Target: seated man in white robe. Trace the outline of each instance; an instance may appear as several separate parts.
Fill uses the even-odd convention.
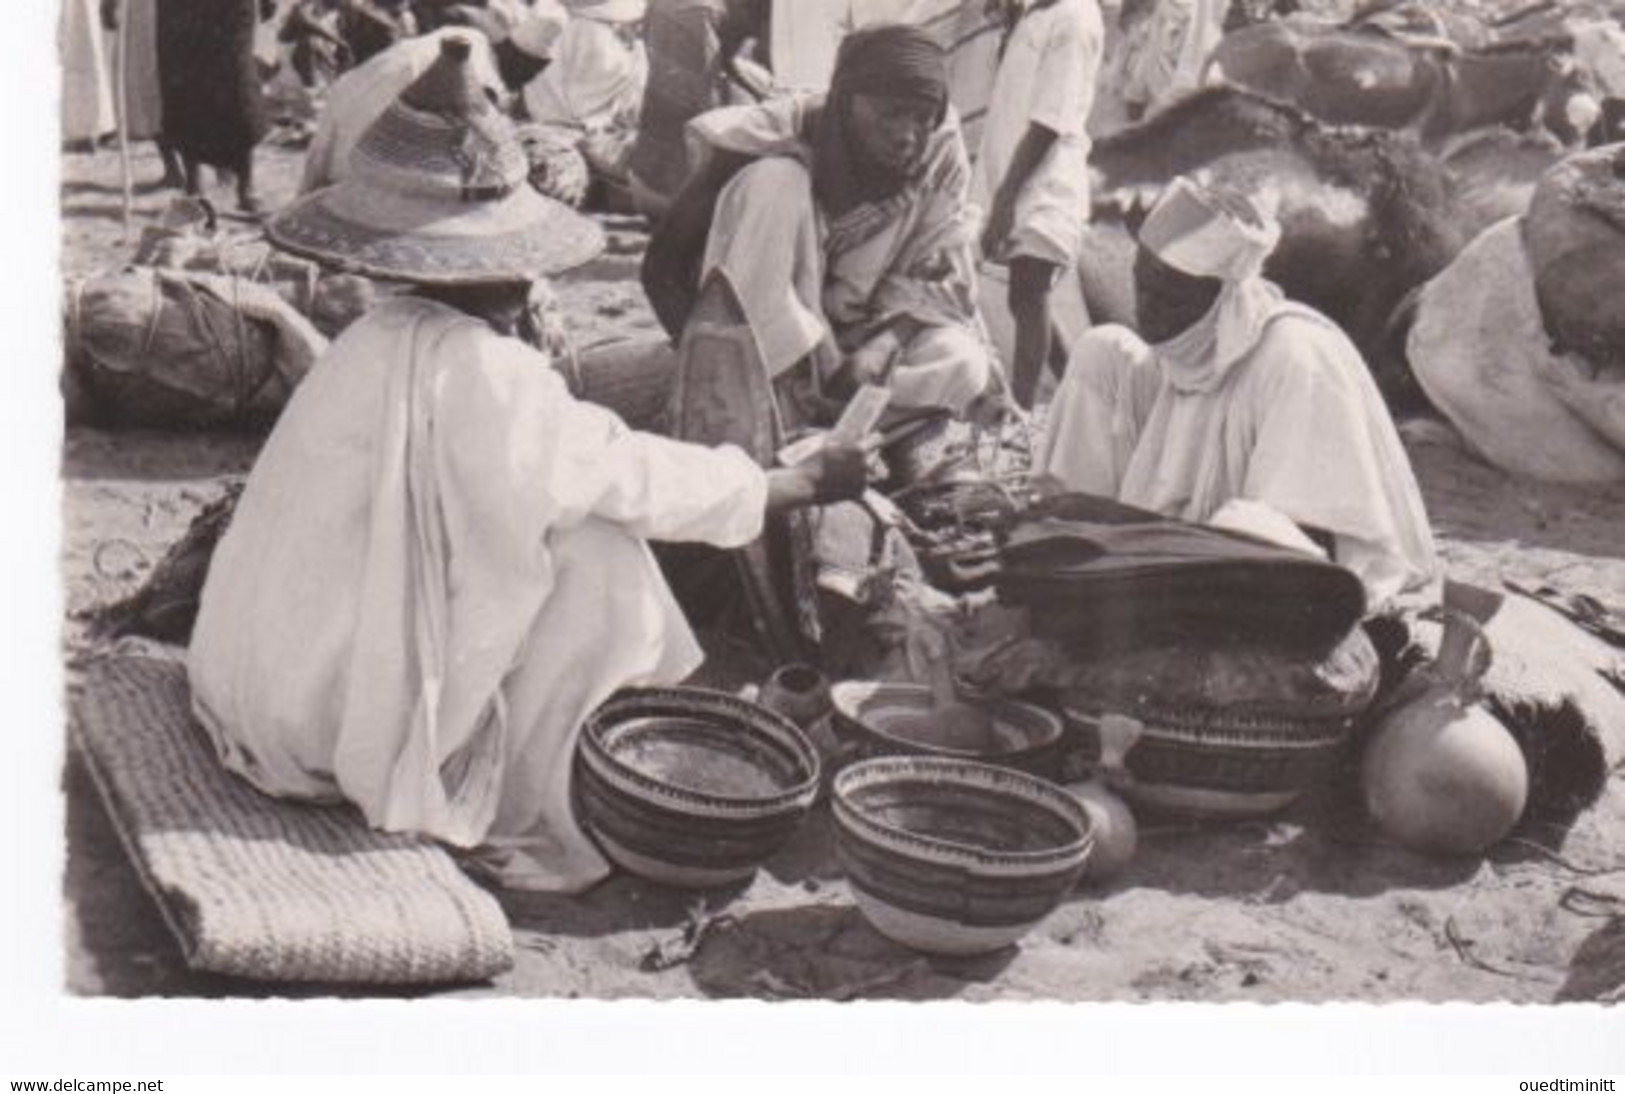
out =
[[[601,178],[618,186],[627,185],[626,161],[635,138],[648,74],[648,59],[641,29],[647,12],[646,0],[567,0],[571,17],[558,44],[553,65],[524,89],[523,106],[525,118],[555,132],[557,139],[573,139],[590,168]]]
[[[574,400],[548,357],[510,334],[523,325],[530,280],[589,259],[603,242],[593,225],[531,190],[512,126],[481,93],[465,41],[450,40],[443,55],[360,140],[347,181],[294,202],[267,225],[272,242],[295,253],[413,286],[352,324],[302,381],[259,456],[207,576],[188,662],[195,711],[227,767],[271,795],[353,803],[375,828],[421,834],[476,853],[474,860],[506,886],[573,893],[606,877],[610,866],[573,817],[570,788],[572,757],[582,720],[619,687],[680,682],[703,658],[645,540],[688,541],[735,548],[758,537],[766,513],[856,496],[866,485],[864,450],[835,442],[794,468],[765,471],[739,449],[688,444],[632,430],[608,410]]]
[[[1034,470],[1054,476],[1067,489],[1108,496],[1182,520],[1283,530],[1282,539],[1319,547],[1362,579],[1373,610],[1401,598],[1433,596],[1440,568],[1420,492],[1400,440],[1359,352],[1330,319],[1287,299],[1258,273],[1279,236],[1279,227],[1244,196],[1179,179],[1171,185],[1140,228],[1134,273],[1139,334],[1117,325],[1094,329],[1077,342],[1035,451]]]

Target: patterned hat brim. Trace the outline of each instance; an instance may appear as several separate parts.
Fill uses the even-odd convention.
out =
[[[275,214],[266,225],[266,235],[276,247],[347,273],[425,284],[471,284],[525,281],[567,270],[591,260],[603,251],[606,242],[600,225],[526,185],[498,200],[449,203],[445,200],[402,195],[346,181],[308,195]]]

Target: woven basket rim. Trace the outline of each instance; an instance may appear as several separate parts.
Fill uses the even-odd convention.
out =
[[[767,815],[806,808],[816,796],[823,772],[821,759],[815,747],[795,723],[778,713],[727,692],[690,686],[624,688],[594,710],[583,725],[577,754],[603,776],[623,786],[707,812],[737,815]],[[732,717],[754,730],[769,729],[779,735],[802,765],[806,777],[794,785],[770,795],[736,795],[704,792],[662,781],[624,762],[608,748],[603,738],[613,717],[652,706],[664,710],[676,708],[689,715]]]
[[[926,756],[888,756],[859,761],[843,769],[833,781],[831,800],[838,826],[858,838],[878,838],[895,847],[929,851],[940,860],[974,868],[1051,867],[1074,860],[1085,861],[1094,844],[1093,821],[1081,804],[1059,787],[1036,776],[1005,767],[954,758]],[[997,794],[1012,794],[1002,786],[1021,789],[1015,793],[1031,803],[1049,806],[1073,825],[1076,836],[1060,846],[1036,851],[992,851],[912,831],[878,820],[857,806],[850,797],[860,784],[901,776],[923,782],[932,775]]]

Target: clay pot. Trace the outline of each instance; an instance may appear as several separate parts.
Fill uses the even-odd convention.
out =
[[[1120,874],[1130,863],[1137,849],[1137,823],[1128,805],[1099,778],[1064,787],[1084,808],[1090,817],[1095,838],[1094,847],[1086,864],[1084,876],[1087,881],[1106,881]]]
[[[1414,693],[1384,715],[1363,755],[1362,782],[1367,809],[1381,829],[1401,844],[1422,852],[1465,855],[1478,854],[1505,836],[1521,818],[1528,794],[1528,774],[1524,757],[1512,735],[1480,702],[1479,681],[1489,664],[1488,645],[1477,623],[1461,612],[1448,612],[1440,653],[1433,665],[1417,671],[1422,675]]]

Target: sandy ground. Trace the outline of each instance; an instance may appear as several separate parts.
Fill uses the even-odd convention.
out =
[[[1111,886],[1086,886],[1018,946],[977,960],[924,959],[883,939],[862,922],[832,864],[827,817],[819,816],[745,890],[697,898],[617,877],[579,900],[501,894],[518,940],[518,965],[498,981],[449,991],[466,996],[1177,1000],[1551,1001],[1574,965],[1625,974],[1625,906],[1625,779],[1616,773],[1602,802],[1566,831],[1527,827],[1482,860],[1446,861],[1416,857],[1385,842],[1361,817],[1345,780],[1280,818],[1224,828],[1153,824],[1128,871]],[[82,614],[133,589],[216,488],[215,477],[250,467],[255,438],[76,431],[68,432],[63,457],[67,657],[71,665],[91,650]],[[1424,435],[1410,445],[1451,574],[1491,587],[1506,578],[1625,603],[1625,488],[1568,490],[1517,482]],[[71,755],[63,779],[69,809],[65,896],[68,991],[94,995],[324,994],[326,989],[270,987],[193,974],[187,969],[124,857],[81,766]],[[608,253],[558,285],[568,316],[583,341],[655,329],[634,282],[641,237],[635,226],[611,219]],[[121,236],[116,156],[67,155],[62,190],[67,275],[116,266],[130,251]],[[298,154],[272,147],[261,154],[262,195],[273,207],[291,192]],[[157,215],[167,195],[143,188],[135,200],[138,222]],[[156,160],[142,151],[136,178],[157,177]],[[701,940],[690,954],[677,944],[686,931]]]

